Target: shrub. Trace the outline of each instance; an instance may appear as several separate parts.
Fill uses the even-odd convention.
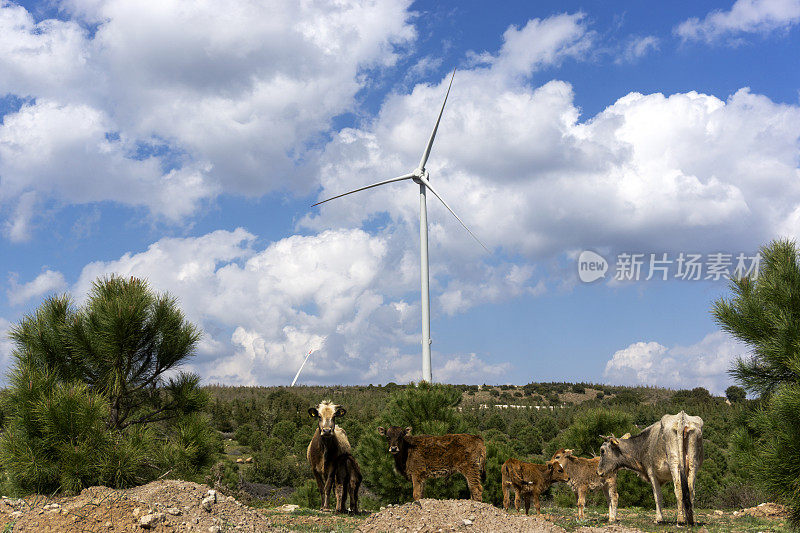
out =
[[[89,485],[106,484],[118,487],[144,482],[166,472],[189,475],[212,463],[221,445],[207,418],[197,414],[208,401],[196,375],[180,373],[168,379],[163,376],[193,354],[199,335],[195,326],[185,321],[173,297],[153,293],[143,280],[114,277],[96,280],[85,304],[77,309],[68,296],[47,298],[34,313],[26,316],[11,331],[14,364],[9,376],[9,387],[3,398],[3,412],[9,413],[0,442],[0,463],[8,475],[11,486],[21,492],[77,491]]]

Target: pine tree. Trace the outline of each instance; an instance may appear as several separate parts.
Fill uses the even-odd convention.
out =
[[[753,353],[748,357],[738,359],[730,373],[748,390],[760,395],[764,408],[755,413],[751,422],[758,431],[750,465],[754,476],[768,492],[789,505],[793,524],[800,527],[800,395],[800,266],[796,242],[779,239],[762,248],[762,267],[757,279],[743,278],[731,280],[732,298],[718,300],[711,311],[722,328],[751,347]]]
[[[219,438],[199,413],[207,398],[199,386],[199,376],[182,372],[167,379],[166,372],[174,373],[194,352],[199,336],[198,328],[186,321],[173,296],[154,293],[143,279],[113,277],[96,280],[85,304],[78,308],[67,295],[49,298],[11,330],[14,364],[9,374],[9,386],[3,399],[3,409],[8,415],[0,442],[0,462],[12,485],[22,492],[76,491],[94,484],[125,486],[146,481],[167,470],[190,475],[211,461],[219,446]]]

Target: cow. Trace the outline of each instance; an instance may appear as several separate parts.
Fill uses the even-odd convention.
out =
[[[511,457],[501,467],[502,488],[504,499],[504,509],[508,510],[510,503],[509,491],[512,487],[515,492],[515,509],[519,510],[521,497],[523,498],[526,515],[528,515],[532,496],[537,514],[540,514],[540,495],[550,487],[552,483],[560,481],[566,482],[570,479],[559,462],[554,460],[548,461],[545,465],[523,462]]]
[[[665,415],[657,422],[643,430],[640,434],[633,437],[627,435],[619,439],[612,435],[604,438],[597,473],[602,476],[607,476],[621,468],[632,470],[645,480],[651,483],[656,505],[656,523],[663,522],[661,484],[672,480],[677,501],[677,523],[694,525],[694,485],[697,472],[703,461],[702,429],[703,423],[702,418],[689,415],[682,411],[675,415]]]
[[[358,513],[358,493],[362,478],[359,466],[352,452],[351,447],[344,430],[336,424],[336,419],[344,416],[346,412],[344,408],[329,401],[323,401],[315,408],[308,408],[309,415],[318,420],[318,426],[307,449],[307,458],[318,486],[322,503],[321,510],[330,511],[329,501],[331,489],[336,484],[336,512],[346,513],[346,498],[350,497],[350,513]]]
[[[423,497],[424,485],[427,478],[447,477],[456,472],[465,476],[473,501],[482,501],[483,488],[480,480],[485,474],[486,448],[483,440],[480,436],[465,434],[450,434],[438,436],[424,435],[411,436],[412,428],[392,426],[388,428],[379,427],[377,432],[387,440],[389,452],[393,455],[397,472],[413,483],[413,500],[419,500]]]
[[[602,487],[609,507],[609,522],[616,522],[618,499],[616,484],[616,473],[613,472],[606,476],[600,476],[597,472],[600,457],[588,458],[573,456],[573,450],[562,448],[555,452],[551,459],[559,462],[570,479],[568,483],[572,490],[577,495],[578,519],[584,519],[584,511],[586,499],[586,495],[589,490],[596,490]]]

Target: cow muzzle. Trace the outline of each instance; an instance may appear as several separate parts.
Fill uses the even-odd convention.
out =
[[[395,454],[399,452],[399,448],[396,446],[390,446],[389,448],[389,452],[393,454]]]
[[[327,436],[331,435],[332,431],[332,429],[330,428],[325,428],[321,431],[323,435]]]

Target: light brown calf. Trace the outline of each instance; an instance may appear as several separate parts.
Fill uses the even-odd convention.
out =
[[[577,495],[578,519],[584,519],[584,509],[588,490],[596,490],[602,487],[609,507],[609,522],[616,522],[618,495],[616,487],[616,473],[614,472],[606,476],[600,476],[596,471],[601,458],[597,457],[591,459],[573,456],[573,450],[562,448],[555,452],[551,460],[556,460],[561,464],[570,479],[568,483],[572,490]]]

